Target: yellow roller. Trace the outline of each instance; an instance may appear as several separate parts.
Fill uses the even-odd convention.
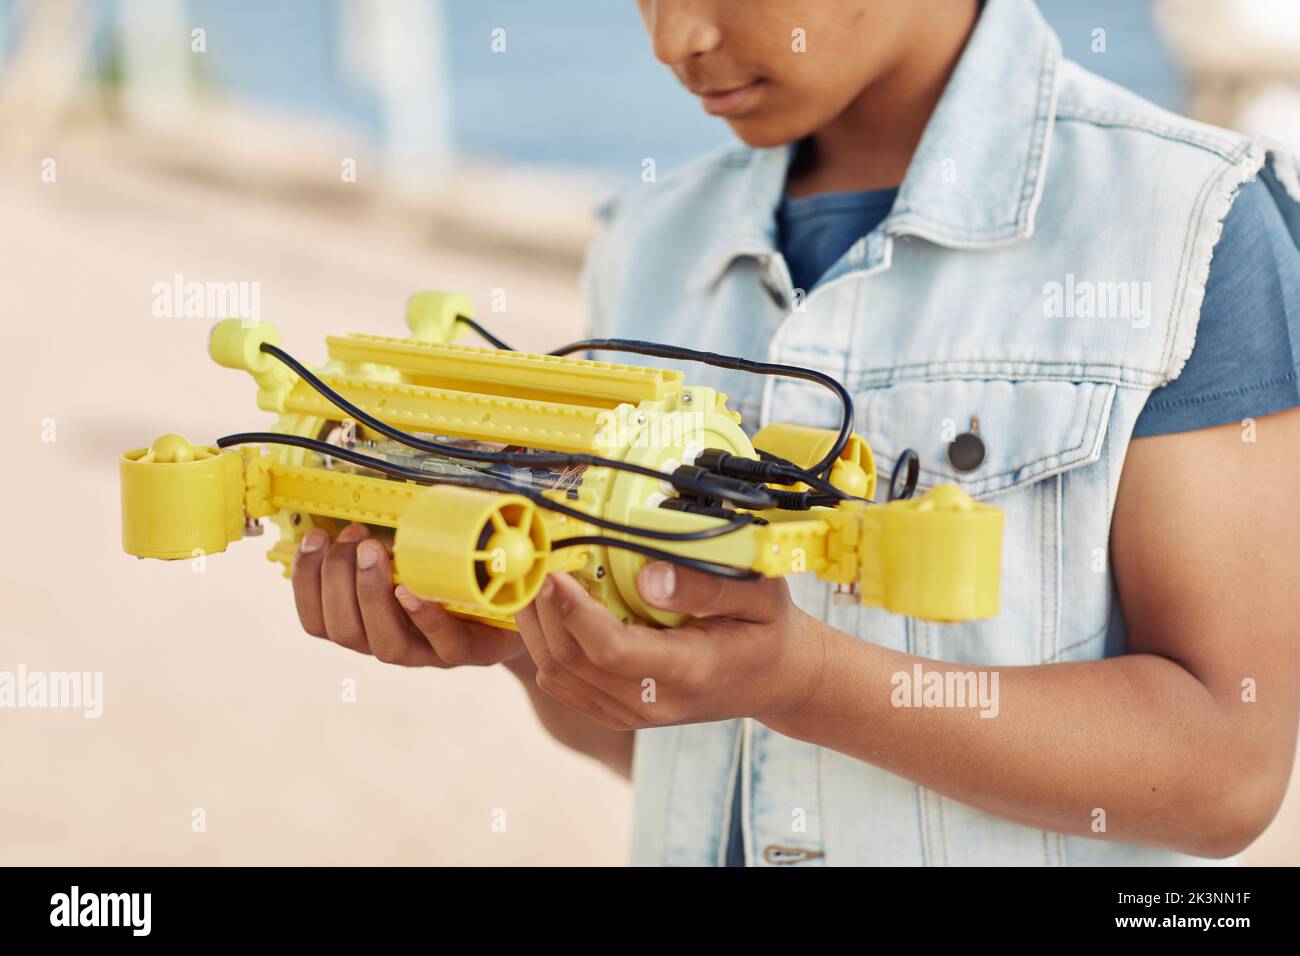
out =
[[[550,537],[533,501],[518,495],[489,493],[452,486],[431,486],[413,496],[397,526],[394,550],[395,569],[402,582],[420,597],[461,606],[481,606],[499,614],[512,614],[533,601],[545,577],[550,550]]]

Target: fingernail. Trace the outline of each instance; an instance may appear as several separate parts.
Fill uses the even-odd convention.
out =
[[[409,612],[417,612],[422,606],[422,602],[417,596],[404,585],[399,585],[395,590],[395,595],[400,604]]]
[[[369,536],[369,531],[364,525],[358,524],[349,524],[339,535],[337,539],[340,542],[349,543],[359,541]]]
[[[648,566],[644,573],[646,592],[643,596],[654,603],[672,598],[675,588],[675,571],[672,565],[666,562],[657,562]]]
[[[539,593],[539,597],[544,598],[549,598],[552,594],[554,590],[554,585],[552,579],[548,576],[544,581]]]
[[[363,570],[367,570],[375,566],[381,556],[382,546],[376,541],[367,539],[358,546],[357,555],[357,566]]]
[[[325,531],[318,529],[312,529],[303,539],[300,546],[300,551],[304,553],[310,553],[321,549],[328,540],[328,536]]]

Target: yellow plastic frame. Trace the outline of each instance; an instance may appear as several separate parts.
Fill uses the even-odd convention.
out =
[[[619,618],[673,626],[682,618],[644,605],[633,582],[646,557],[621,549],[589,544],[553,549],[552,541],[580,535],[627,537],[543,508],[520,495],[375,477],[306,450],[278,445],[229,449],[194,445],[174,433],[121,457],[123,550],[141,557],[174,559],[218,552],[269,517],[281,531],[268,556],[288,570],[303,534],[317,526],[334,534],[350,521],[394,531],[395,579],[461,617],[514,628],[513,614],[532,601],[548,572],[570,571]],[[719,391],[687,384],[679,371],[451,344],[473,312],[463,295],[421,292],[409,301],[407,339],[358,334],[327,338],[329,361],[314,372],[348,400],[391,425],[416,432],[614,458],[669,472],[709,447],[753,459],[756,446],[799,465],[811,465],[830,449],[834,432],[792,424],[768,424],[751,442]],[[762,521],[721,537],[689,542],[643,541],[661,550],[749,569],[770,577],[812,572],[869,605],[937,622],[989,618],[998,612],[1002,513],[952,486],[940,486],[915,499],[876,504],[854,499],[804,512],[765,511]],[[253,375],[259,407],[277,416],[274,432],[315,438],[344,419],[343,413],[259,347],[280,342],[274,327],[231,319],[214,327],[208,347],[218,363]],[[657,479],[603,467],[586,468],[574,499],[547,492],[582,512],[639,527],[689,531],[714,526],[717,518],[657,507],[674,490]],[[855,434],[830,472],[831,483],[857,497],[872,498],[877,471],[868,445]]]

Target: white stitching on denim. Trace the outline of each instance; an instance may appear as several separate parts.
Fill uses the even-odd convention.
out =
[[[1058,104],[1056,114],[1058,120],[1075,120],[1107,127],[1132,129],[1204,149],[1227,160],[1235,150],[1235,144],[1232,138],[1211,136],[1208,132],[1156,121],[1151,117],[1124,111],[1102,109],[1074,104]]]
[[[1106,634],[1109,629],[1109,621],[1108,621],[1087,637],[1075,641],[1065,646],[1059,647],[1054,657],[1044,661],[1044,663],[1054,663],[1059,662],[1062,656],[1070,651],[1088,644],[1096,640]]]

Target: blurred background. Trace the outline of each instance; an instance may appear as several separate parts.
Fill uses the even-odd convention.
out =
[[[156,317],[154,284],[185,280],[258,283],[261,313],[295,354],[318,361],[325,335],[357,330],[401,335],[404,298],[420,287],[467,292],[494,329],[522,348],[545,349],[582,333],[577,271],[599,197],[638,185],[646,158],[663,173],[730,137],[652,59],[632,0],[0,0],[0,345],[6,366],[0,396],[18,429],[0,485],[8,502],[8,545],[0,556],[0,670],[104,672],[104,716],[88,721],[79,711],[0,710],[0,864],[622,864],[627,858],[632,795],[623,780],[551,743],[534,721],[522,691],[503,669],[438,672],[391,668],[301,635],[286,584],[263,556],[270,539],[241,542],[197,571],[187,562],[138,562],[120,552],[115,457],[173,429],[200,440],[263,423],[249,378],[217,367],[206,358],[207,319]],[[1039,0],[1071,58],[1167,107],[1300,146],[1300,6],[1291,0]],[[1260,865],[1300,863],[1300,785],[1247,860]]]

